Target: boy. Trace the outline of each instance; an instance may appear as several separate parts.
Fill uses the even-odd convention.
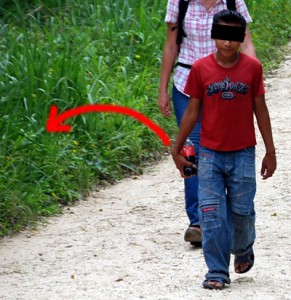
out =
[[[195,126],[199,113],[199,107],[202,106],[200,152],[198,173],[199,179],[198,197],[199,201],[199,215],[202,231],[202,243],[205,261],[209,269],[202,287],[210,289],[221,289],[230,283],[229,273],[230,253],[235,254],[234,267],[236,273],[244,273],[250,270],[254,263],[253,245],[255,240],[255,219],[254,200],[256,189],[255,158],[255,148],[256,142],[253,115],[255,114],[260,132],[266,148],[266,154],[262,162],[261,174],[263,179],[271,178],[276,168],[276,159],[270,120],[268,110],[265,102],[262,66],[258,60],[238,52],[239,48],[244,39],[246,26],[246,22],[242,15],[234,11],[224,10],[214,15],[211,36],[215,41],[217,51],[210,55],[195,62],[191,70],[185,89],[185,93],[190,95],[189,104],[184,114],[176,140],[172,150],[172,158],[184,179],[183,169],[185,165],[192,166],[180,153],[182,147],[191,130]]]

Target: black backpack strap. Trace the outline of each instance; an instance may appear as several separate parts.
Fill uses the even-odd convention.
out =
[[[227,0],[227,9],[230,10],[236,11],[236,5],[235,0]]]
[[[192,65],[186,64],[179,62],[178,61],[175,65],[175,67],[180,66],[184,68],[191,69]]]
[[[183,28],[183,21],[188,8],[189,0],[180,0],[179,3],[179,7],[178,22],[178,30],[176,42],[179,46],[182,42],[183,37],[186,37],[186,35]]]

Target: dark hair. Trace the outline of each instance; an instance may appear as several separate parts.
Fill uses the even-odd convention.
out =
[[[224,9],[226,10],[223,10],[214,15],[213,20],[213,24],[217,24],[221,21],[225,22],[226,23],[237,23],[241,25],[241,27],[246,28],[246,21],[244,17],[238,12],[236,11],[230,10]]]

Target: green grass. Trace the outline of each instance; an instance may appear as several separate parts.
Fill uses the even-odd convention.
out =
[[[291,0],[284,1],[282,0],[266,0],[262,1],[246,0],[246,2],[253,20],[253,22],[250,26],[253,41],[256,49],[257,55],[263,64],[266,75],[271,68],[276,68],[284,56],[284,52],[282,46],[286,45],[291,38]]]
[[[103,180],[113,182],[131,173],[141,174],[144,166],[151,160],[159,159],[161,153],[166,150],[159,138],[145,126],[128,116],[105,113],[94,113],[76,117],[68,121],[73,127],[73,132],[65,134],[50,134],[46,132],[45,125],[51,104],[57,105],[60,111],[87,104],[111,104],[127,106],[141,112],[158,124],[171,136],[176,132],[175,119],[164,119],[158,111],[157,98],[161,56],[166,30],[164,20],[166,1],[152,0],[112,0],[108,1],[94,0],[2,1],[0,8],[0,237],[10,234],[28,225],[33,225],[39,218],[60,212],[63,206],[80,199]],[[290,1],[247,1],[254,21],[251,28],[258,55],[267,70],[275,66],[282,58],[282,47],[290,38]]]

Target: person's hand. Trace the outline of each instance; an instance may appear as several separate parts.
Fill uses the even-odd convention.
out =
[[[167,117],[170,117],[171,115],[171,106],[170,97],[168,93],[166,92],[162,93],[161,92],[159,96],[158,103],[159,109],[162,114]]]
[[[273,154],[266,154],[264,158],[263,158],[261,170],[261,175],[263,180],[268,179],[266,178],[272,177],[276,169],[277,164],[276,161],[276,157],[275,153],[271,153]]]
[[[172,152],[172,157],[176,166],[176,168],[180,171],[181,177],[186,178],[190,178],[186,176],[184,174],[184,167],[187,166],[196,168],[196,165],[190,162],[180,153],[178,153]]]

